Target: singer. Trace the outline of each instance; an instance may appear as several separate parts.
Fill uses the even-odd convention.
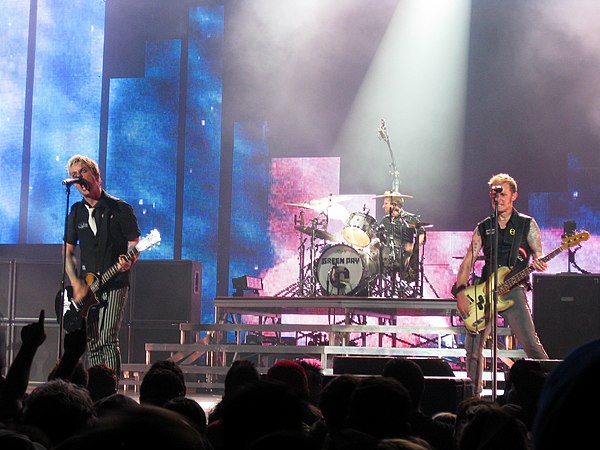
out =
[[[87,283],[82,279],[88,272],[99,276],[104,273],[117,262],[119,272],[106,283],[96,294],[96,299],[99,303],[91,308],[87,317],[87,353],[89,366],[103,363],[115,370],[118,377],[121,375],[120,368],[121,361],[118,337],[129,289],[129,270],[132,264],[124,257],[128,250],[136,245],[139,240],[140,232],[134,210],[129,204],[106,193],[101,186],[102,181],[99,168],[95,161],[85,156],[75,155],[68,162],[67,169],[71,180],[65,180],[63,184],[72,180],[83,199],[73,204],[67,220],[67,227],[65,239],[66,251],[66,272],[73,290],[73,300],[76,302],[92,294]],[[75,253],[75,247],[80,244],[80,256],[79,267]]]
[[[489,181],[492,210],[495,210],[496,198],[498,205],[498,267],[506,266],[513,268],[506,278],[507,279],[528,267],[530,257],[533,257],[532,266],[539,271],[547,270],[547,264],[542,259],[542,244],[539,226],[533,218],[518,212],[513,205],[518,196],[516,181],[508,174],[500,173],[493,176]],[[480,280],[487,280],[494,275],[492,254],[495,229],[495,219],[492,215],[477,225],[473,233],[471,243],[460,266],[453,292],[457,300],[457,307],[462,317],[466,318],[469,314],[469,299],[465,291],[478,254],[483,250],[485,261]],[[515,301],[512,306],[500,313],[508,324],[528,357],[538,359],[549,359],[537,335],[527,301],[526,290],[531,289],[529,282],[522,282],[503,295],[503,299]],[[482,389],[483,351],[487,338],[491,334],[494,317],[487,321],[485,329],[476,334],[468,333],[465,342],[467,375],[472,381],[475,395],[479,395]]]

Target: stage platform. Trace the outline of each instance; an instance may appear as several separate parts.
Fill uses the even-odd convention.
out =
[[[329,315],[349,317],[354,316],[365,316],[386,318],[402,316],[441,316],[453,318],[457,318],[456,299],[416,299],[412,298],[402,299],[387,299],[378,297],[316,296],[314,297],[216,297],[214,301],[216,322],[225,321],[227,315],[257,315],[261,317],[280,316],[284,314],[309,315]]]
[[[180,323],[180,343],[145,343],[146,364],[124,364],[122,385],[127,389],[136,389],[145,371],[155,360],[169,358],[178,363],[188,378],[188,389],[222,391],[224,377],[232,361],[236,359],[252,359],[261,373],[265,373],[274,362],[281,359],[311,359],[319,361],[324,375],[332,375],[335,358],[346,357],[410,357],[443,359],[460,371],[464,364],[465,351],[462,344],[466,331],[457,312],[455,299],[389,299],[369,297],[216,297],[214,301],[216,324]],[[507,362],[525,356],[524,352],[517,348],[509,328],[500,326],[497,331],[502,344],[497,352],[500,359]],[[425,319],[419,326],[410,318],[434,318],[430,325]],[[483,354],[489,359],[492,355],[492,350],[486,349]]]

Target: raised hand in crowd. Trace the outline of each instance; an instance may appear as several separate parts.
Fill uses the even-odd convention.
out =
[[[86,323],[84,318],[82,328],[65,334],[64,339],[64,351],[54,371],[48,377],[49,380],[59,378],[70,381],[74,370],[78,362],[86,349]]]
[[[0,392],[0,420],[15,417],[22,407],[22,401],[25,395],[29,381],[30,373],[33,359],[39,347],[44,343],[46,336],[44,327],[45,315],[45,311],[41,309],[38,321],[27,325],[21,330],[21,338],[22,344],[9,369],[4,383]]]

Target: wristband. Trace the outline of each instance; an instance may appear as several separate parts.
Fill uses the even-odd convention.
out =
[[[455,285],[452,290],[453,295],[456,297],[458,293],[459,293],[467,289],[467,286],[463,284],[464,285],[457,286]]]

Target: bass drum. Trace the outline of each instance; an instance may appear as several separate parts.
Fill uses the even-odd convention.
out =
[[[360,249],[356,249],[346,244],[337,244],[325,248],[316,265],[316,276],[324,295],[345,295],[350,296],[355,295],[359,295],[367,290],[369,277],[376,272],[376,263],[371,259],[370,255]]]

